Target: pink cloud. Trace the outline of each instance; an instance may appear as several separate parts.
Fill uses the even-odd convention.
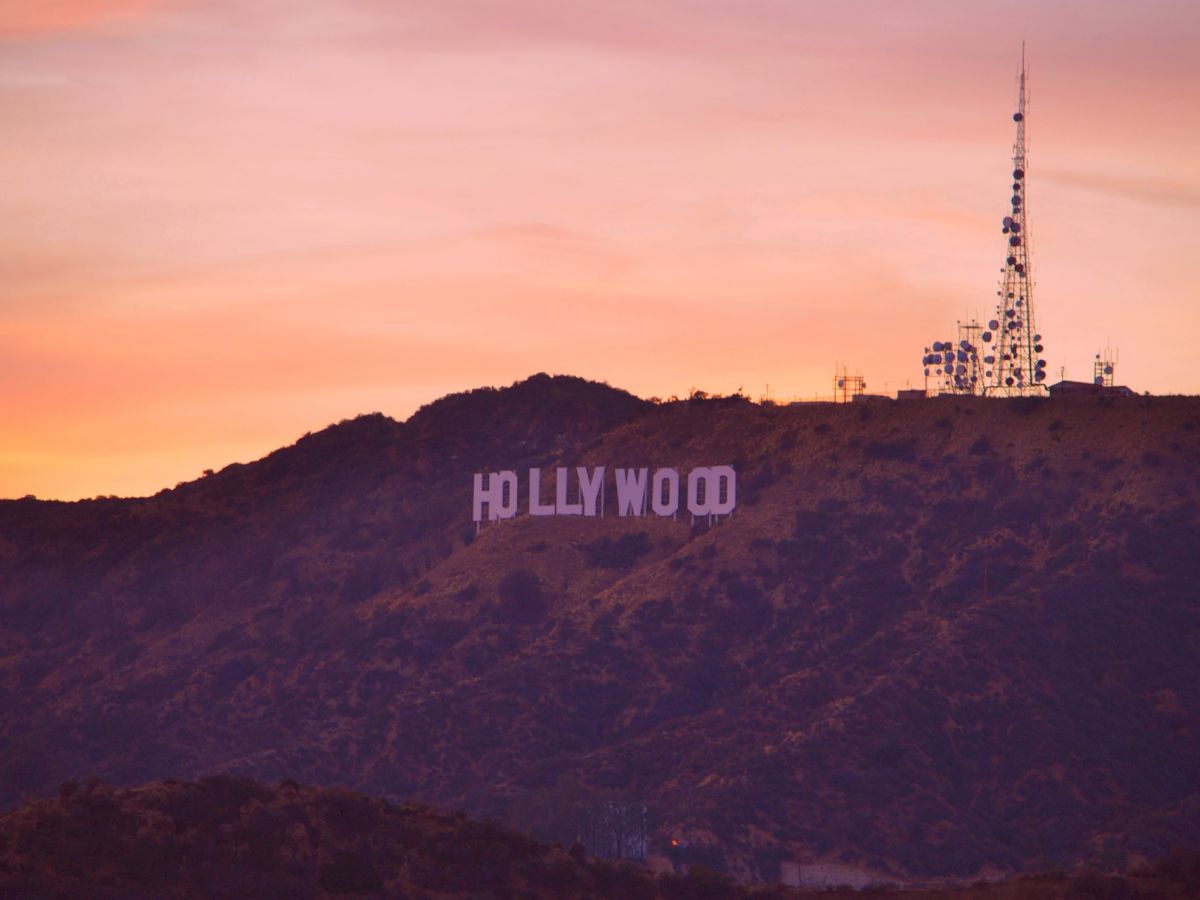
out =
[[[1102,173],[1053,170],[1041,172],[1042,177],[1049,181],[1091,192],[1111,195],[1144,203],[1195,210],[1200,209],[1200,184],[1152,176],[1137,176]]]
[[[161,6],[161,0],[49,0],[7,0],[0,8],[0,37],[17,37],[35,35],[41,33],[81,29],[113,20],[136,16],[155,6]]]

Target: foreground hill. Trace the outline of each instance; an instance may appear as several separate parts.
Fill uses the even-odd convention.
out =
[[[482,898],[656,900],[781,900],[813,895],[781,887],[747,889],[704,867],[656,876],[631,864],[587,860],[579,848],[549,847],[498,826],[412,804],[396,806],[348,791],[306,788],[288,780],[275,789],[247,779],[214,776],[195,783],[167,782],[118,791],[99,783],[63,783],[57,800],[31,801],[0,818],[0,894],[11,897],[96,897],[100,898],[227,897],[288,898],[358,896],[421,898]],[[871,891],[864,895],[922,900],[1105,898],[1166,900],[1195,896],[1200,887],[1200,856],[1177,853],[1129,876],[1078,875],[1071,878],[1045,876],[953,889]],[[850,890],[820,891],[823,900],[865,896]]]
[[[1200,519],[1200,400],[1020,401],[945,399],[903,404],[758,406],[737,398],[652,404],[598,384],[539,375],[508,389],[446,397],[402,423],[374,415],[339,424],[268,456],[146,499],[0,503],[0,786],[5,803],[90,773],[122,783],[221,771],[352,787],[501,817],[543,838],[571,843],[579,809],[605,801],[649,808],[652,850],[725,866],[740,878],[776,880],[785,862],[861,871],[863,877],[970,875],[1157,856],[1200,835]],[[704,465],[731,462],[739,472],[738,512],[720,524],[617,518],[612,495],[604,519],[520,518],[480,531],[470,523],[472,471],[561,465]]]
[[[303,788],[291,781],[273,789],[250,780],[216,776],[194,784],[172,781],[119,791],[102,784],[65,783],[58,800],[32,802],[0,819],[0,895],[35,897],[226,897],[289,898],[384,894],[394,897],[620,898],[625,900],[665,898],[740,897],[744,892],[714,873],[659,880],[639,869],[586,861],[580,853],[543,845],[491,823],[482,823],[415,805],[396,806],[346,791]]]

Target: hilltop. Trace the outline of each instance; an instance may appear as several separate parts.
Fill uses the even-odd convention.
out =
[[[416,799],[503,819],[544,839],[570,842],[562,813],[584,799],[645,804],[652,811],[651,849],[725,867],[741,879],[777,880],[783,863],[834,864],[877,877],[971,876],[1091,863],[1112,867],[1162,854],[1200,834],[1200,553],[1200,401],[1191,397],[1022,401],[942,398],[913,403],[757,405],[738,397],[653,403],[583,380],[539,375],[511,387],[445,397],[401,423],[376,414],[340,423],[267,456],[145,499],[59,502],[0,501],[0,794],[6,804],[89,774],[124,784],[229,771],[266,780],[346,785],[401,801]],[[604,519],[520,518],[474,531],[470,474],[503,467],[704,465],[729,462],[738,470],[738,511],[720,524],[616,517],[613,497]]]

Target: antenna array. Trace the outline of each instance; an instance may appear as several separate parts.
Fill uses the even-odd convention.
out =
[[[1017,127],[1013,149],[1011,212],[1002,219],[1002,230],[1007,242],[1005,265],[1001,272],[996,313],[980,337],[986,345],[983,394],[1003,396],[1045,395],[1046,363],[1042,357],[1043,345],[1035,327],[1028,205],[1026,201],[1027,151],[1026,133],[1027,115],[1027,71],[1023,44],[1017,111],[1012,115]]]

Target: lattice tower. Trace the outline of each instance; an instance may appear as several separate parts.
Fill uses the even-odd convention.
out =
[[[986,346],[983,392],[988,395],[1009,396],[1046,395],[1046,363],[1042,356],[1041,335],[1036,333],[1033,297],[1033,281],[1027,196],[1027,71],[1023,44],[1017,110],[1013,116],[1016,126],[1013,156],[1011,212],[1002,219],[1002,231],[1006,239],[1006,259],[999,285],[997,310],[981,337]]]

